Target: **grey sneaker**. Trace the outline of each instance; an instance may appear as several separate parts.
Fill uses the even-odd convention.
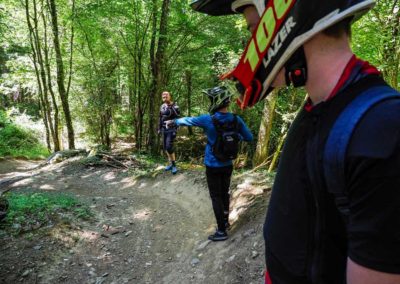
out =
[[[212,241],[223,241],[228,239],[228,237],[227,233],[223,231],[217,230],[214,234],[209,236],[208,239]]]

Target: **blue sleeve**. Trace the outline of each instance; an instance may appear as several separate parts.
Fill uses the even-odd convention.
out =
[[[186,117],[180,118],[175,120],[176,125],[179,126],[191,126],[200,127],[204,128],[207,122],[209,115],[200,115],[202,116],[194,117]]]
[[[237,116],[239,124],[240,124],[240,134],[242,138],[243,141],[247,141],[249,142],[253,140],[253,136],[251,132],[247,126],[244,122],[241,117]]]

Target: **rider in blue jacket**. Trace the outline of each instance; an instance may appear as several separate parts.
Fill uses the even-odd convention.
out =
[[[220,124],[231,123],[236,119],[238,133],[241,141],[251,141],[254,137],[244,122],[240,117],[228,112],[228,107],[231,101],[231,95],[225,87],[215,87],[204,92],[209,98],[211,102],[209,109],[210,114],[206,114],[195,117],[185,117],[173,120],[170,124],[180,126],[194,126],[203,128],[207,136],[208,141],[206,146],[204,163],[206,167],[206,176],[213,208],[218,227],[215,233],[208,238],[213,241],[221,241],[226,240],[228,236],[226,231],[229,226],[229,191],[230,181],[233,169],[232,160],[226,160],[222,161],[217,158],[213,152],[213,146],[216,142],[217,138],[217,130],[214,125],[213,118]]]

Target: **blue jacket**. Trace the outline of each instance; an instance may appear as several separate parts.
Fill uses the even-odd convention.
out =
[[[208,142],[206,146],[205,153],[205,157],[204,164],[209,167],[223,167],[232,165],[232,161],[222,162],[215,157],[212,152],[212,145],[216,143],[217,134],[216,130],[213,124],[211,115],[207,114],[196,117],[185,117],[174,120],[177,126],[192,126],[199,127],[203,128],[207,136]],[[237,118],[240,130],[239,133],[243,141],[252,141],[253,137],[252,133],[250,131],[242,119],[238,115]],[[233,121],[233,113],[226,113],[216,112],[215,115],[218,121],[225,122]]]

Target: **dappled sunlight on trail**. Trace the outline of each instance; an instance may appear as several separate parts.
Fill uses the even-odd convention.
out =
[[[146,209],[139,210],[138,212],[134,213],[133,217],[134,219],[143,220],[141,221],[145,220],[149,220],[147,219],[151,218],[151,214],[150,210],[146,208]]]
[[[49,165],[10,185],[14,192],[30,192],[53,191],[72,195],[88,205],[94,214],[93,220],[87,221],[73,220],[66,224],[56,224],[32,234],[29,240],[13,242],[11,246],[4,246],[3,254],[0,258],[5,263],[11,263],[18,268],[7,274],[9,283],[18,281],[20,275],[26,273],[25,280],[39,279],[38,283],[95,283],[100,280],[115,283],[240,283],[241,279],[252,279],[256,282],[262,278],[263,264],[262,258],[257,256],[263,254],[261,228],[265,210],[265,206],[256,210],[250,209],[260,200],[265,200],[268,187],[260,187],[257,183],[260,177],[247,175],[245,179],[232,180],[232,202],[230,220],[232,227],[229,240],[221,243],[210,243],[206,237],[215,230],[215,222],[204,173],[199,171],[181,172],[174,176],[167,172],[159,171],[155,177],[134,179],[125,171],[106,168],[86,168],[78,163],[63,162],[57,165]],[[25,262],[19,264],[16,257],[11,251],[18,250],[34,263],[33,268],[27,268]],[[0,272],[5,273],[9,268],[0,266]]]

